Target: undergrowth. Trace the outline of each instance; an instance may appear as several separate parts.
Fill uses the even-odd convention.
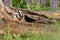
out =
[[[59,40],[60,38],[59,39],[60,36],[60,32],[59,34],[60,31],[59,31],[60,29],[59,30],[57,29],[59,32],[56,32],[58,33],[54,32],[55,33],[51,32],[46,32],[42,31],[39,33],[38,34],[33,32],[34,33],[30,32],[26,33],[22,35],[18,34],[10,34],[9,31],[10,31],[9,28],[11,26],[8,25],[6,29],[5,27],[5,31],[3,36],[2,34],[0,37],[0,40]],[[56,22],[56,26],[58,24],[59,25],[58,29],[60,26],[60,21],[58,22],[57,20]]]

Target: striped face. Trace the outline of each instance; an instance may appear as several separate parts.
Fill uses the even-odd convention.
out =
[[[20,12],[14,12],[12,15],[13,18],[16,18],[20,20],[23,18],[23,13],[19,11]]]
[[[15,19],[21,20],[23,17],[23,12],[15,9],[11,9],[10,7],[6,7],[5,9],[8,14],[12,15],[12,18],[17,18]]]
[[[23,17],[23,13],[20,11],[19,10],[17,15],[16,13],[16,16],[20,21]]]
[[[23,13],[20,11],[19,12],[19,16],[22,17],[23,17]]]

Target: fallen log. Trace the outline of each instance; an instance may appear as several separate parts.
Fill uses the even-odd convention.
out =
[[[49,24],[48,27],[49,25],[54,23],[54,20],[60,19],[60,13],[59,12],[56,13],[57,12],[31,11],[32,10],[20,9],[20,8],[8,7],[8,6],[5,6],[2,0],[0,0],[0,29],[3,29],[6,28],[6,25],[8,25],[9,24],[10,25],[10,29],[11,31],[10,31],[11,33],[19,33],[19,34],[23,34],[24,32],[32,31],[34,29],[33,27],[34,27],[34,24],[37,23],[37,25],[36,25],[37,27],[36,28],[37,28],[37,30],[41,31],[41,28],[43,25],[45,25],[45,24],[47,25],[47,24]],[[23,16],[23,17],[22,16],[20,20],[17,18],[17,15],[20,17],[19,15],[21,15],[21,14],[19,14],[21,12]],[[13,13],[16,14],[16,15],[13,15]],[[14,16],[13,18],[12,16]],[[41,26],[42,23],[42,26]],[[38,29],[38,28],[40,28]],[[16,13],[17,13],[17,14]],[[19,15],[18,15],[19,14]],[[37,28],[38,27],[38,28]],[[5,30],[4,30],[5,31]],[[2,33],[3,33],[3,32]],[[0,33],[1,34],[1,33]]]
[[[20,10],[21,11],[23,12],[23,15],[25,15],[34,19],[35,17],[36,21],[39,17],[44,17],[48,19],[51,19],[60,20],[60,12],[59,11],[55,12],[57,11],[50,12],[52,11],[34,11],[25,9],[17,8],[9,7],[12,9],[16,11]],[[34,16],[33,17],[33,15],[34,15]]]

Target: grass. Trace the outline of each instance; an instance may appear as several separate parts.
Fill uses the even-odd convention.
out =
[[[58,26],[59,29],[56,30],[59,32],[52,32],[50,31],[48,32],[42,31],[38,34],[33,32],[34,33],[30,32],[26,33],[22,35],[18,34],[10,34],[9,31],[9,25],[5,30],[7,31],[3,34],[5,35],[0,36],[0,40],[59,40],[60,38],[60,31],[59,31],[60,29],[60,21],[58,22],[59,21],[55,22],[59,25],[59,28]]]
[[[58,33],[59,34],[53,33],[55,34],[51,33],[45,33],[44,35],[40,34],[30,33],[29,33],[22,35],[22,36],[18,34],[12,34],[14,35],[8,34],[10,35],[5,34],[4,36],[0,36],[0,40],[59,40],[60,38],[60,34]]]

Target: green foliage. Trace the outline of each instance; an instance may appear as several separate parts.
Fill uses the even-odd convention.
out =
[[[43,0],[40,1],[40,5],[38,6],[36,5],[36,1],[35,0],[31,0],[33,1],[31,3],[33,4],[27,3],[26,4],[26,0],[21,0],[20,2],[17,0],[12,0],[12,4],[14,7],[25,8],[29,9],[30,10],[41,10],[50,11],[50,0],[46,0],[46,7],[44,8],[42,8],[42,3],[41,5],[42,1]],[[60,0],[57,8],[57,10],[60,10]]]
[[[12,5],[15,7],[26,8],[26,4],[25,0],[21,0],[20,2],[17,0],[12,0]]]
[[[50,7],[50,0],[46,0],[46,6],[49,7]]]

